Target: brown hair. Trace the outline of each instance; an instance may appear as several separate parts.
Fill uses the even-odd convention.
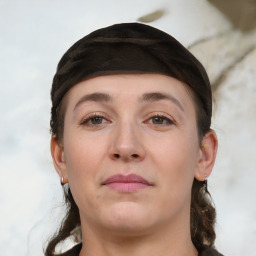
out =
[[[183,46],[175,39],[164,32],[149,26],[137,23],[128,23],[115,25],[95,31],[77,42],[64,54],[59,63],[53,81],[51,95],[52,100],[51,119],[50,123],[52,136],[56,136],[57,143],[61,144],[63,138],[65,111],[65,96],[69,89],[79,82],[87,78],[99,75],[121,73],[158,73],[171,76],[183,82],[189,89],[192,93],[196,111],[198,136],[200,142],[205,134],[210,130],[212,110],[212,96],[209,79],[205,70],[199,61]],[[209,193],[203,182],[194,179],[192,188],[190,221],[192,242],[199,252],[203,247],[208,246],[213,247],[215,239],[215,233],[214,228],[216,213]],[[72,236],[77,242],[81,241],[81,236],[79,228],[81,224],[78,207],[74,201],[69,187],[65,184],[64,189],[65,200],[67,209],[66,215],[57,233],[52,237],[47,246],[45,252],[45,256],[52,256],[56,255],[55,250],[57,244]]]

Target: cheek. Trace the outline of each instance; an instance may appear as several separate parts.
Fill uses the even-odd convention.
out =
[[[97,174],[97,171],[99,167],[100,159],[105,154],[106,143],[98,137],[90,136],[83,136],[83,134],[79,135],[79,133],[73,133],[72,136],[66,136],[64,144],[64,148],[66,159],[68,177],[71,183],[74,181],[78,184],[88,181],[88,182],[93,182]]]
[[[66,165],[69,184],[74,199],[79,208],[86,211],[92,208],[98,208],[97,203],[101,195],[99,194],[100,180],[100,175],[104,172],[103,167],[105,167],[101,165],[102,160],[101,159],[105,157],[106,153],[106,142],[98,137],[89,136],[87,137],[83,134],[73,133],[72,136],[66,136],[64,143],[64,148],[66,160]]]
[[[183,133],[175,133],[164,139],[162,139],[160,143],[154,142],[148,147],[152,149],[150,152],[150,157],[158,170],[158,174],[159,178],[164,178],[165,185],[166,185],[165,189],[177,189],[182,188],[186,190],[186,188],[190,189],[191,184],[192,184],[197,164],[199,148],[196,136],[192,133],[187,133],[187,135]]]

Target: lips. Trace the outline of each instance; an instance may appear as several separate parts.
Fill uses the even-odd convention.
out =
[[[110,177],[106,180],[104,181],[102,185],[104,185],[110,188],[120,192],[128,192],[126,193],[132,192],[150,187],[152,184],[141,176],[135,174],[131,174],[127,175],[118,174]]]

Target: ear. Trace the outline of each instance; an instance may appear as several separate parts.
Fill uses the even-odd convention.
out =
[[[63,184],[67,183],[68,181],[66,169],[66,163],[65,159],[64,150],[63,146],[58,143],[55,136],[52,136],[51,139],[51,155],[53,160],[54,166],[61,179],[61,182],[63,182]]]
[[[195,178],[200,181],[202,181],[210,175],[214,165],[217,151],[218,143],[217,137],[215,132],[212,130],[208,131],[202,140],[200,152],[197,167],[195,174]]]

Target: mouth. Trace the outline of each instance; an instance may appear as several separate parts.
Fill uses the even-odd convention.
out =
[[[110,177],[101,184],[111,189],[115,190],[119,192],[128,193],[133,192],[150,187],[152,184],[148,181],[142,177],[138,175],[134,174],[125,175],[121,174],[117,174]]]

